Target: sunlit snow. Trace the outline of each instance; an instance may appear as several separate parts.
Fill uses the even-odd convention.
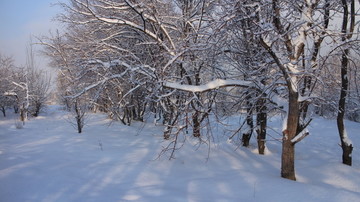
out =
[[[150,121],[143,123],[136,122],[129,127],[116,122],[112,123],[103,114],[89,114],[83,134],[78,134],[69,122],[67,113],[60,110],[58,106],[51,106],[38,118],[33,118],[25,124],[24,129],[16,129],[14,116],[9,112],[9,118],[0,117],[0,201],[11,202],[38,201],[145,201],[256,201],[324,201],[329,202],[360,201],[360,153],[356,146],[360,144],[359,123],[347,122],[347,131],[353,142],[354,146],[352,167],[341,164],[341,149],[338,145],[339,141],[335,121],[315,118],[309,128],[310,135],[297,144],[296,159],[297,182],[280,178],[281,135],[282,117],[274,117],[269,120],[269,131],[266,155],[257,155],[256,137],[252,137],[250,148],[241,147],[237,139],[233,138],[231,142],[227,141],[230,134],[221,130],[221,126],[214,125],[210,151],[207,144],[198,144],[198,139],[189,136],[185,144],[175,155],[176,159],[168,161],[168,153],[158,158],[162,148],[168,144],[162,137],[162,126],[156,126]],[[239,123],[238,116],[223,120],[229,126],[235,127]]]

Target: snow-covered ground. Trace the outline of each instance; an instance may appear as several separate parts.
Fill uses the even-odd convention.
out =
[[[14,117],[6,118],[0,116],[0,201],[6,202],[43,201],[102,201],[207,201],[276,201],[322,201],[326,202],[337,201],[360,201],[360,123],[346,122],[349,136],[354,144],[353,159],[353,167],[341,165],[341,149],[338,145],[339,140],[335,121],[316,118],[310,127],[310,135],[296,145],[296,168],[298,182],[280,178],[280,165],[281,143],[269,137],[267,154],[263,156],[256,154],[256,146],[254,137],[250,148],[240,147],[233,143],[229,143],[223,133],[214,134],[211,150],[206,144],[197,144],[196,139],[188,138],[186,143],[176,154],[176,159],[169,161],[168,154],[158,158],[161,149],[169,143],[162,138],[162,127],[151,124],[135,123],[131,126],[125,126],[120,123],[111,123],[104,114],[90,114],[87,123],[82,134],[78,134],[74,128],[69,124],[66,112],[60,111],[58,106],[49,106],[46,113],[27,122],[23,129],[16,129]],[[269,123],[274,130],[280,131],[282,118],[276,117]],[[273,137],[278,137],[273,130],[269,130]]]

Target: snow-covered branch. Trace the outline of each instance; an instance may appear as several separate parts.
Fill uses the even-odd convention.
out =
[[[88,11],[86,12],[82,11],[78,9],[71,8],[72,11],[79,14],[90,17],[94,17],[97,20],[110,24],[125,25],[142,32],[156,41],[164,48],[166,49],[169,54],[174,56],[175,52],[164,43],[162,39],[161,40],[157,34],[157,33],[145,28],[145,22],[144,25],[139,25],[139,24],[127,19],[118,17],[114,18],[115,17],[110,17],[104,16],[100,14],[91,8],[90,5],[77,0],[73,1],[80,5]],[[172,47],[173,48],[175,48],[174,42],[170,38],[168,33],[165,28],[161,26],[162,27],[160,27],[165,34],[169,40]],[[133,5],[127,2],[129,7],[129,9],[135,9],[136,13],[138,13],[138,12]],[[86,24],[91,22],[89,21],[85,22],[82,22],[82,24]],[[144,15],[141,15],[142,18],[144,18]]]
[[[246,88],[254,86],[254,83],[249,81],[237,80],[228,80],[220,79],[216,79],[212,81],[202,85],[197,86],[193,85],[179,84],[181,83],[171,82],[167,81],[163,82],[163,86],[169,88],[195,93],[200,92],[204,92],[225,87],[235,86],[244,87]]]
[[[309,135],[309,131],[308,133],[307,129],[305,129],[297,135],[292,139],[291,138],[291,143],[294,144],[298,143],[299,142],[305,138],[305,137]]]
[[[107,77],[95,83],[84,88],[78,93],[74,95],[70,96],[65,96],[68,98],[72,99],[80,97],[82,95],[90,90],[102,85],[111,80],[117,78],[122,78],[129,70],[128,68],[127,70],[120,74],[115,74],[109,77]]]

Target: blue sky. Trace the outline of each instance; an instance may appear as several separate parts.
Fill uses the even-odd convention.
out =
[[[54,30],[59,27],[58,23],[54,22],[53,19],[61,10],[58,6],[51,6],[59,1],[57,0],[0,0],[0,53],[9,56],[13,56],[16,65],[20,66],[25,64],[26,58],[26,47],[29,43],[31,35],[39,36],[48,34],[50,30]],[[40,67],[46,67],[46,60],[37,53],[36,60]]]

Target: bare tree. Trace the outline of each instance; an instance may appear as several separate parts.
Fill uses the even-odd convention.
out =
[[[275,96],[288,99],[288,105],[284,107],[287,113],[283,130],[281,176],[295,181],[295,145],[308,135],[307,127],[312,119],[308,114],[311,101],[315,95],[321,72],[321,51],[325,37],[333,36],[334,32],[328,30],[334,14],[338,13],[336,0],[301,0],[243,1],[231,0],[221,1],[189,0],[156,1],[144,0],[131,1],[97,0],[72,0],[67,4],[61,4],[66,12],[58,19],[67,25],[67,32],[39,41],[47,47],[46,54],[51,57],[54,65],[59,67],[59,83],[65,100],[84,98],[90,107],[106,112],[113,118],[128,124],[133,120],[143,120],[144,113],[151,112],[157,114],[158,121],[162,120],[165,126],[164,139],[171,139],[171,148],[176,149],[178,134],[192,130],[192,135],[201,141],[203,128],[216,103],[216,107],[230,100],[233,106],[245,113],[246,118],[244,124],[248,125],[248,130],[243,130],[243,145],[248,145],[253,131],[257,133],[259,153],[264,153],[268,112],[278,107],[270,98]],[[221,100],[226,94],[226,100]],[[256,124],[253,123],[256,114]]]
[[[16,102],[15,92],[13,90],[12,77],[14,66],[12,57],[7,57],[1,54],[0,55],[0,110],[1,110],[4,117],[6,116],[6,109],[10,107],[13,107],[15,102]]]
[[[264,2],[260,7],[264,8],[263,15],[268,16],[268,20],[263,21],[262,25],[264,32],[261,37],[261,45],[266,49],[273,59],[278,67],[286,83],[288,94],[288,111],[283,130],[283,138],[282,157],[281,176],[288,179],[295,180],[295,168],[294,163],[295,145],[308,134],[306,127],[310,123],[311,119],[306,120],[307,102],[313,88],[314,82],[312,82],[316,77],[315,73],[318,68],[319,51],[323,40],[327,33],[327,29],[329,21],[329,1],[286,1],[274,0],[267,3]],[[273,24],[270,28],[268,23]]]
[[[352,166],[352,154],[353,146],[347,135],[346,130],[344,124],[345,108],[347,93],[349,89],[349,81],[348,74],[349,58],[350,50],[347,46],[343,50],[341,58],[341,88],[339,102],[338,107],[337,124],[342,148],[343,152],[342,157],[342,162],[347,165]],[[341,2],[343,10],[343,15],[342,28],[341,32],[342,34],[341,41],[344,43],[353,36],[355,25],[355,1],[353,0],[349,2],[345,0],[342,0]],[[350,25],[348,21],[349,18],[350,13]],[[350,8],[348,7],[350,3]]]

